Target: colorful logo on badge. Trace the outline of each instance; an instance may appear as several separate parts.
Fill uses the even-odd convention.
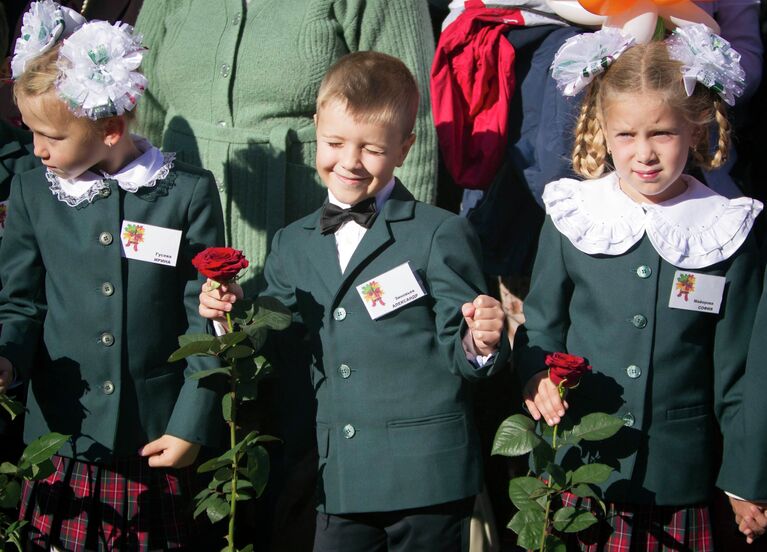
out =
[[[373,280],[363,286],[362,291],[365,300],[371,303],[371,307],[375,307],[379,303],[381,305],[385,305],[383,298],[384,292],[379,283]]]
[[[138,251],[138,247],[144,240],[145,229],[143,225],[133,224],[127,224],[123,233],[123,239],[126,239],[125,246],[127,248],[133,246],[134,251]]]
[[[677,297],[683,297],[684,301],[689,301],[689,294],[695,292],[695,283],[696,279],[694,274],[686,273],[681,273],[677,279],[676,286],[677,292]]]

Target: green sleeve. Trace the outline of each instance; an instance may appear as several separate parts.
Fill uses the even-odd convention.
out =
[[[397,169],[396,176],[408,184],[408,188],[418,200],[434,204],[436,197],[437,146],[436,133],[432,119],[429,87],[431,64],[435,50],[431,23],[427,3],[423,1],[403,0],[348,0],[336,2],[339,21],[343,29],[344,37],[350,52],[371,50],[386,53],[401,59],[415,75],[421,97],[415,128],[416,140],[403,167]]]
[[[185,278],[184,291],[184,303],[188,326],[187,333],[209,333],[210,327],[208,322],[198,314],[199,295],[204,279],[191,265],[191,257],[207,247],[222,245],[224,239],[222,210],[212,175],[207,173],[197,181],[188,212],[188,228],[183,239],[183,255],[179,255],[179,278]],[[210,445],[217,444],[223,427],[223,422],[220,412],[220,391],[214,378],[199,380],[189,379],[196,372],[216,367],[220,364],[214,357],[188,357],[184,374],[185,378],[166,429],[166,433],[192,442]]]
[[[562,236],[556,229],[551,219],[547,216],[540,234],[538,250],[532,274],[530,290],[524,302],[525,324],[516,330],[514,346],[514,366],[523,387],[534,374],[546,369],[544,361],[546,355],[553,352],[567,352],[566,344],[568,331],[570,326],[569,306],[573,290],[573,284],[568,274],[563,257]]]

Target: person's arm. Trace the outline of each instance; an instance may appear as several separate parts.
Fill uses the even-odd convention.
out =
[[[420,94],[419,108],[415,128],[416,140],[403,166],[396,171],[396,175],[408,184],[408,188],[418,200],[433,203],[436,198],[437,146],[436,135],[431,114],[429,87],[430,70],[435,48],[427,2],[408,0],[347,0],[336,2],[337,15],[344,34],[345,41],[350,52],[372,50],[389,54],[402,60],[415,76]]]
[[[2,327],[0,334],[0,356],[7,358],[10,362],[16,378],[27,379],[31,372],[32,363],[36,353],[44,319],[47,311],[45,295],[45,269],[36,237],[27,208],[23,191],[25,186],[38,186],[42,183],[29,181],[22,184],[23,177],[15,176],[11,184],[10,205],[0,251],[0,280],[4,284],[0,293],[0,323]]]
[[[167,15],[182,4],[182,0],[144,0],[135,28],[137,33],[142,34],[142,42],[147,48],[141,64],[141,69],[148,79],[147,88],[137,107],[137,132],[148,138],[151,143],[161,145],[165,118],[168,107],[164,99],[163,92],[156,84],[160,81],[156,78],[157,60],[162,48],[167,30],[165,25]],[[178,84],[183,87],[183,82]]]

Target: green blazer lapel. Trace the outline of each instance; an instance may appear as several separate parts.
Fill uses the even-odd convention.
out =
[[[303,249],[307,257],[314,266],[323,283],[327,288],[330,295],[334,295],[341,284],[342,278],[334,234],[323,235],[320,231],[319,220],[322,210],[320,209],[313,216],[308,217],[303,227],[311,231],[305,244],[299,244],[299,248]]]
[[[416,201],[410,192],[397,180],[390,196],[385,203],[382,211],[376,219],[373,225],[367,232],[354,252],[343,274],[343,284],[355,277],[363,265],[371,258],[396,241],[391,230],[390,223],[398,221],[412,219]]]

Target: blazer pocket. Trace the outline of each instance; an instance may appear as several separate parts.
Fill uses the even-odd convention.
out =
[[[465,414],[460,412],[432,416],[388,421],[387,428],[390,447],[394,454],[406,456],[428,455],[466,447],[468,440],[467,424]]]
[[[710,404],[703,404],[699,405],[666,410],[666,420],[669,421],[684,420],[697,417],[708,416],[713,412],[713,410]]]
[[[327,458],[328,454],[329,444],[330,431],[329,427],[321,424],[318,424],[316,428],[316,436],[317,440],[318,454],[320,458]]]

